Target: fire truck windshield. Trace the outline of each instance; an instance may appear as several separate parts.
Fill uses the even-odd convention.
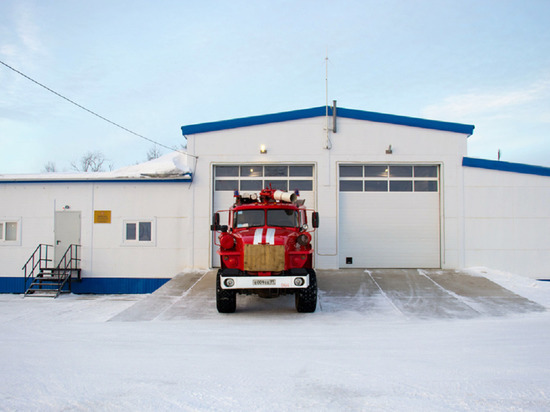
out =
[[[265,225],[265,211],[262,209],[255,209],[253,210],[240,210],[235,212],[234,219],[234,228],[260,227]]]
[[[295,210],[289,209],[274,209],[270,210],[267,210],[267,226],[290,227],[298,227],[298,216]]]
[[[299,227],[299,218],[296,210],[288,209],[267,209],[267,226],[286,227]],[[265,225],[265,215],[266,211],[262,209],[251,209],[249,210],[240,210],[235,212],[234,219],[234,228],[260,227]]]

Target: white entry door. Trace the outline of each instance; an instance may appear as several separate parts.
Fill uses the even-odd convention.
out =
[[[54,262],[56,267],[57,265],[71,244],[80,244],[81,230],[81,211],[57,211],[55,214],[55,255]]]

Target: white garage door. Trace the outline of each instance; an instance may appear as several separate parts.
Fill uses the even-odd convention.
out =
[[[241,165],[215,165],[213,172],[213,186],[214,190],[213,201],[213,211],[226,210],[234,203],[234,193],[237,189],[240,193],[259,193],[262,189],[270,186],[274,189],[285,191],[299,191],[299,199],[305,199],[305,206],[309,209],[315,209],[314,182],[314,165],[302,164],[261,164],[243,164]],[[216,253],[217,249],[214,245],[212,252],[212,267],[219,267],[219,255]],[[221,225],[227,224],[228,213],[220,213]]]
[[[339,267],[382,268],[440,268],[440,199],[439,166],[435,165],[339,165]]]

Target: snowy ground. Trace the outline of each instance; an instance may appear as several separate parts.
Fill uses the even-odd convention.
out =
[[[134,322],[109,320],[148,298],[144,296],[89,296],[67,295],[54,300],[22,297],[18,295],[0,295],[0,410],[145,410],[234,411],[357,410],[514,411],[518,410],[543,411],[550,409],[550,362],[547,355],[550,338],[550,311],[501,316],[481,316],[469,319],[439,318],[428,319],[400,316],[394,312],[318,311],[313,314],[297,314],[285,309],[273,312],[245,311],[231,315],[214,315],[198,319],[158,320]],[[483,276],[550,309],[550,282],[540,282],[486,269],[474,269],[469,272],[475,276]]]

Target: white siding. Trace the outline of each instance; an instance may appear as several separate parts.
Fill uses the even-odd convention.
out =
[[[466,235],[465,246],[465,267],[484,266],[521,274],[535,278],[550,278],[550,177],[482,169],[480,168],[464,167],[465,213],[464,223]]]
[[[30,183],[0,184],[0,210],[3,215],[13,215],[21,218],[21,246],[0,246],[1,276],[14,277],[23,275],[20,269],[39,243],[54,244],[54,213],[64,209],[81,212],[82,276],[87,277],[134,277],[163,278],[170,277],[191,266],[193,244],[192,201],[189,183]],[[157,240],[153,246],[130,246],[124,244],[124,219],[154,219]],[[94,210],[111,210],[112,219],[110,224],[94,224]]]
[[[344,118],[338,118],[338,133],[331,133],[332,149],[324,149],[326,138],[324,117],[312,118],[187,135],[189,153],[199,156],[192,186],[194,197],[195,232],[194,265],[198,268],[208,268],[211,264],[212,237],[208,229],[211,219],[211,212],[214,208],[211,171],[214,164],[279,163],[313,164],[316,171],[315,203],[320,214],[320,227],[316,232],[316,242],[318,246],[315,257],[316,267],[334,269],[339,267],[341,252],[338,248],[338,239],[341,234],[338,207],[338,164],[342,162],[379,163],[387,162],[408,164],[413,163],[440,164],[440,181],[444,197],[441,207],[443,250],[440,257],[442,267],[458,267],[460,260],[460,248],[463,242],[460,226],[461,210],[459,206],[462,202],[461,171],[462,157],[466,155],[466,135],[457,133]],[[260,144],[266,144],[267,154],[260,154]],[[389,144],[393,149],[393,155],[385,154]]]

